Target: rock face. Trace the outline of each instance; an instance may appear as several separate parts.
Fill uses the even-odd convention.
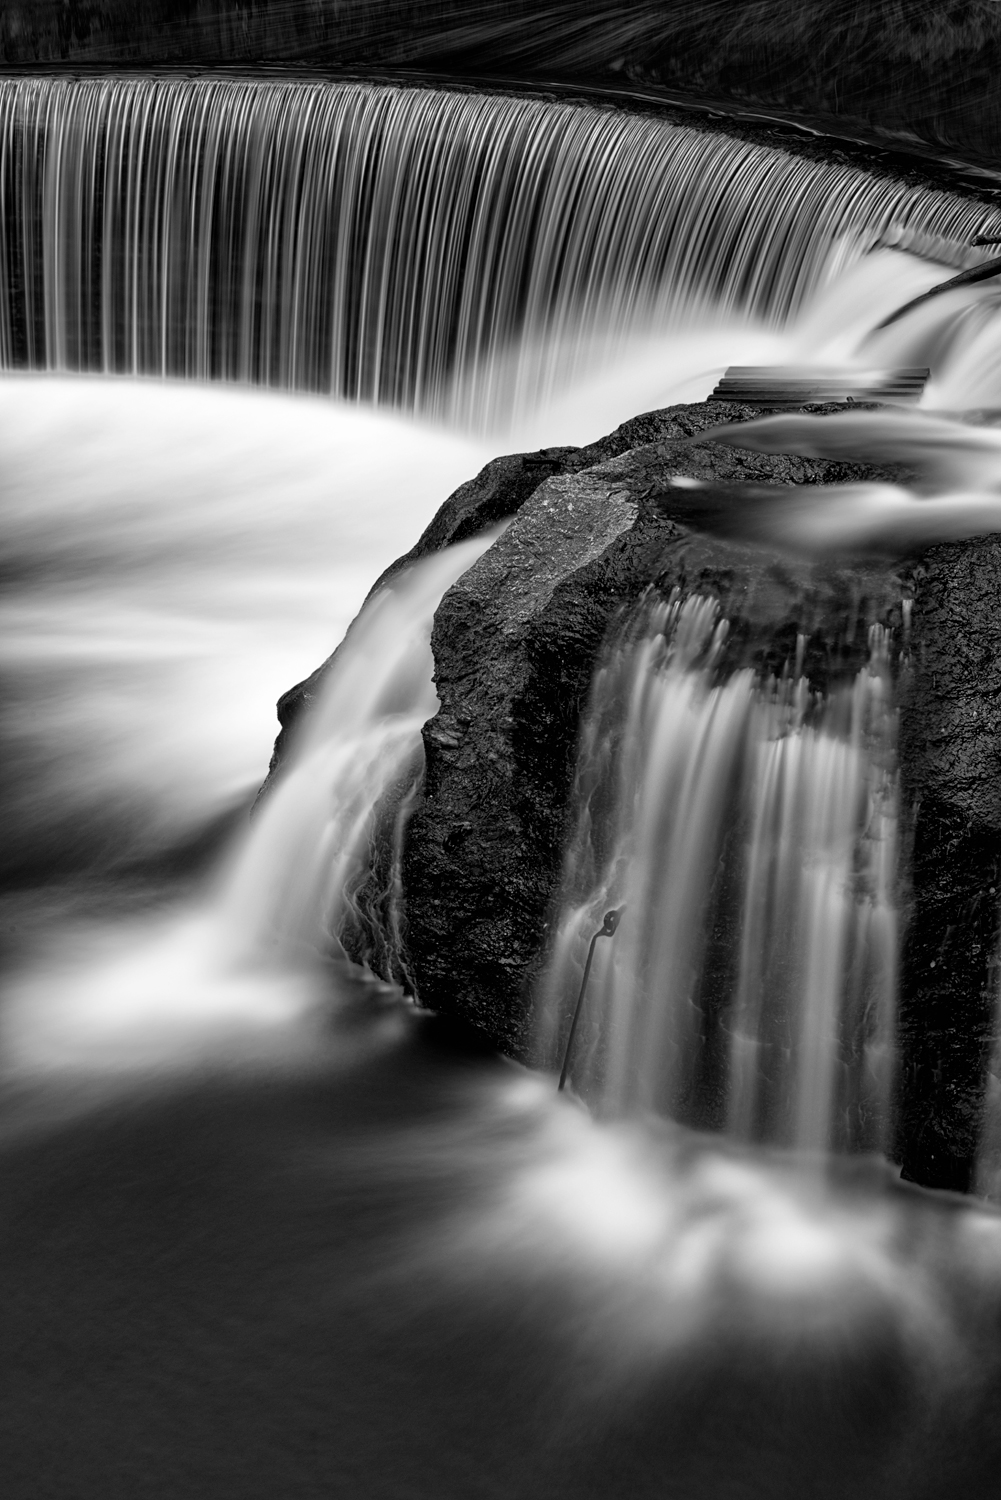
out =
[[[414,547],[389,567],[373,585],[369,598],[406,566],[433,552],[463,540],[514,516],[548,478],[579,473],[629,452],[663,442],[681,444],[714,426],[748,420],[761,415],[764,409],[736,403],[707,401],[642,414],[623,424],[611,434],[587,446],[549,448],[530,453],[497,457],[447,499]],[[871,466],[788,458],[769,457],[714,444],[694,452],[684,448],[675,471],[733,483],[757,480],[792,483],[840,482],[874,474]],[[340,647],[306,679],[292,687],[278,701],[278,716],[281,727],[264,791],[286,760],[300,716],[315,697]]]
[[[588,450],[536,488],[503,536],[445,596],[436,616],[432,641],[441,709],[424,730],[427,768],[423,802],[410,822],[404,864],[410,970],[425,1002],[477,1024],[504,1050],[526,1060],[531,1052],[531,991],[543,956],[553,891],[559,876],[579,722],[602,643],[617,616],[651,589],[706,592],[718,598],[731,624],[726,663],[779,672],[795,655],[797,634],[806,635],[805,668],[815,687],[823,690],[833,673],[857,670],[865,658],[868,623],[901,624],[901,582],[884,566],[832,569],[782,559],[738,536],[708,535],[686,523],[690,492],[670,484],[677,474],[719,483],[827,483],[872,472],[828,462],[757,454],[712,442],[692,446],[689,439],[714,424],[760,414],[752,408],[705,403],[639,418],[627,436],[649,439],[597,465]]]
[[[867,626],[890,626],[898,653],[903,832],[908,869],[901,977],[900,1159],[906,1176],[929,1185],[962,1189],[969,1185],[994,1013],[1001,860],[1001,537],[935,547],[917,559],[865,559],[838,567],[783,556],[751,537],[737,510],[713,507],[712,496],[738,484],[783,486],[877,477],[872,467],[768,455],[698,438],[707,428],[760,415],[760,409],[710,402],[640,416],[595,445],[498,458],[448,500],[416,547],[376,587],[411,560],[512,516],[509,528],[441,600],[432,640],[441,710],[425,727],[426,775],[423,795],[409,824],[403,859],[406,930],[405,971],[422,1003],[471,1023],[511,1056],[530,1059],[532,990],[543,960],[564,843],[579,724],[596,661],[614,623],[650,589],[712,594],[731,623],[724,665],[780,673],[798,651],[815,690],[858,670],[867,653]],[[299,714],[330,662],[281,700],[283,729],[274,764],[278,768]],[[679,476],[709,485],[703,491],[674,483]]]
[[[900,1118],[898,1153],[906,1174],[928,1185],[964,1190],[969,1186],[998,999],[998,912],[1001,899],[1001,537],[990,536],[932,548],[905,573],[914,597],[910,663],[901,680],[901,775],[911,863],[910,909],[902,956]]]

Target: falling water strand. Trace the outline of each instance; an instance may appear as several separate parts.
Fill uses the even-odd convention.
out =
[[[718,679],[728,629],[714,601],[698,597],[656,606],[631,631],[597,676],[582,743],[575,793],[577,826],[568,851],[560,917],[543,991],[543,1050],[557,1053],[580,977],[585,943],[606,907],[626,904],[620,932],[599,958],[571,1069],[573,1087],[603,1113],[654,1111],[740,1138],[813,1150],[880,1150],[884,1142],[892,1070],[897,941],[894,899],[897,794],[894,713],[889,695],[888,640],[880,626],[870,632],[870,660],[848,687],[822,698],[797,674],[761,683],[749,669]]]
[[[430,641],[434,613],[444,591],[470,566],[497,534],[494,530],[426,559],[375,596],[358,618],[337,655],[295,749],[293,761],[264,802],[249,839],[229,875],[216,911],[224,946],[242,962],[268,962],[280,966],[326,950],[337,941],[345,923],[364,926],[366,913],[359,907],[359,883],[365,880],[377,817],[386,819],[389,850],[396,849],[423,770],[422,726],[437,710]],[[381,929],[362,938],[381,946],[380,961],[391,971],[397,959],[399,912],[393,893],[399,877],[392,861],[388,888],[372,916]]]
[[[801,722],[806,685],[778,685],[758,704],[757,745],[738,982],[731,1028],[728,1128],[742,1139],[787,1139],[804,1148],[881,1149],[892,1071],[897,939],[894,891],[897,791],[893,760],[894,718],[888,700],[887,638],[880,627],[872,628],[870,665],[858,674],[849,695],[827,704],[814,725]],[[847,718],[841,733],[832,732],[832,719]]]
[[[13,986],[0,1026],[0,1053],[26,1069],[168,1067],[239,1045],[273,1051],[283,1033],[295,1050],[300,1020],[330,998],[329,960],[343,954],[342,940],[362,959],[368,942],[386,973],[399,971],[400,918],[394,899],[392,860],[383,900],[359,902],[372,843],[386,830],[400,834],[423,772],[421,727],[438,707],[432,679],[431,626],[440,597],[494,539],[495,530],[424,559],[373,597],[347,633],[293,746],[290,759],[214,890],[199,893],[198,903],[94,932],[91,952],[72,950],[69,965],[56,954]]]
[[[967,243],[984,225],[984,208],[950,195],[648,117],[577,104],[332,82],[115,78],[0,80],[0,362],[3,366],[229,379],[342,395],[481,423],[512,399],[501,356],[526,339],[573,351],[584,339],[617,339],[679,317],[735,312],[779,326],[831,275],[876,244],[898,246],[961,267],[981,258]]]

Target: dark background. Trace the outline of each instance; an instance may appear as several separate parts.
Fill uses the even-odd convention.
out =
[[[417,72],[442,76],[570,85],[658,97],[684,96],[789,115],[835,133],[926,147],[989,166],[1001,155],[1001,6],[990,0],[718,0],[627,0],[622,5],[599,0],[292,0],[6,0],[0,15],[0,63],[26,67],[61,64],[175,66],[276,64],[336,72]]]

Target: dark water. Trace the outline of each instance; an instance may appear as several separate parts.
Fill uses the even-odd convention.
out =
[[[890,1187],[874,1194],[879,1172],[863,1168],[815,1203],[787,1168],[770,1170],[691,1137],[600,1132],[570,1104],[557,1105],[545,1085],[386,998],[349,995],[338,1018],[318,1019],[307,1058],[130,1088],[7,1096],[3,1152],[5,1341],[13,1356],[5,1409],[6,1493],[19,1496],[555,1496],[988,1496],[997,1492],[1000,1278],[997,1221]]]

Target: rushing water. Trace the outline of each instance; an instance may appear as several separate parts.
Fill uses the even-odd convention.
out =
[[[594,107],[340,84],[123,79],[0,84],[2,251],[0,434],[8,588],[8,970],[0,1124],[7,1314],[20,1361],[10,1420],[16,1494],[143,1495],[598,1496],[990,1496],[996,1477],[1001,1231],[989,1212],[906,1190],[872,1154],[811,1175],[790,1146],[878,1151],[892,1074],[894,730],[879,639],[857,683],[809,704],[799,683],[715,673],[712,612],[697,600],[646,625],[599,680],[581,779],[619,778],[601,849],[582,813],[550,1041],[564,1024],[591,918],[627,906],[590,994],[571,1080],[602,1114],[656,1111],[653,1121],[592,1120],[541,1077],[473,1054],[338,955],[337,932],[355,919],[382,793],[398,826],[419,766],[418,729],[434,708],[428,640],[436,598],[490,538],[425,564],[373,602],[352,631],[284,781],[220,855],[219,823],[239,814],[266,770],[274,697],[330,652],[382,566],[409,546],[441,500],[497,447],[462,434],[493,431],[512,446],[594,438],[639,409],[706,395],[729,362],[931,365],[925,407],[993,406],[1001,397],[1001,346],[990,288],[950,294],[875,334],[887,313],[976,255],[966,244],[994,215],[969,201]],[[922,412],[764,421],[747,442],[908,461],[918,483],[819,497],[771,522],[776,541],[817,552],[865,541],[967,534],[998,519],[994,433]],[[732,829],[746,835],[727,880],[739,941],[712,1039],[692,1029],[693,1000],[713,956],[699,917]],[[716,1115],[694,1108],[692,1082],[716,1070]]]
[[[597,368],[630,336],[686,322],[700,329],[730,313],[754,327],[780,327],[839,269],[880,244],[963,267],[982,258],[967,242],[995,218],[977,203],[644,117],[589,106],[344,84],[129,78],[91,81],[25,79],[0,85],[0,184],[5,220],[0,267],[0,361],[10,366],[242,380],[379,401],[494,428],[525,412],[585,360]],[[926,289],[907,285],[901,262],[897,295]]]
[[[196,837],[212,820],[254,797],[275,733],[274,700],[330,653],[381,570],[415,540],[447,492],[481,465],[486,451],[467,441],[364,409],[194,385],[17,377],[0,381],[0,451],[3,473],[3,642],[0,651],[6,706],[3,722],[5,877],[134,863]]]
[[[727,632],[715,601],[697,597],[656,607],[599,672],[583,736],[576,794],[577,829],[568,846],[561,921],[545,986],[548,1024],[565,1056],[569,1045],[566,1022],[580,988],[586,947],[606,908],[624,913],[591,978],[585,1023],[575,1034],[567,1071],[576,1088],[604,1114],[654,1110],[746,1140],[779,1143],[805,1151],[881,1149],[888,1137],[894,1022],[896,939],[896,788],[885,638],[874,626],[871,663],[851,687],[818,703],[803,678],[761,683],[746,669],[718,683],[714,669]]]

